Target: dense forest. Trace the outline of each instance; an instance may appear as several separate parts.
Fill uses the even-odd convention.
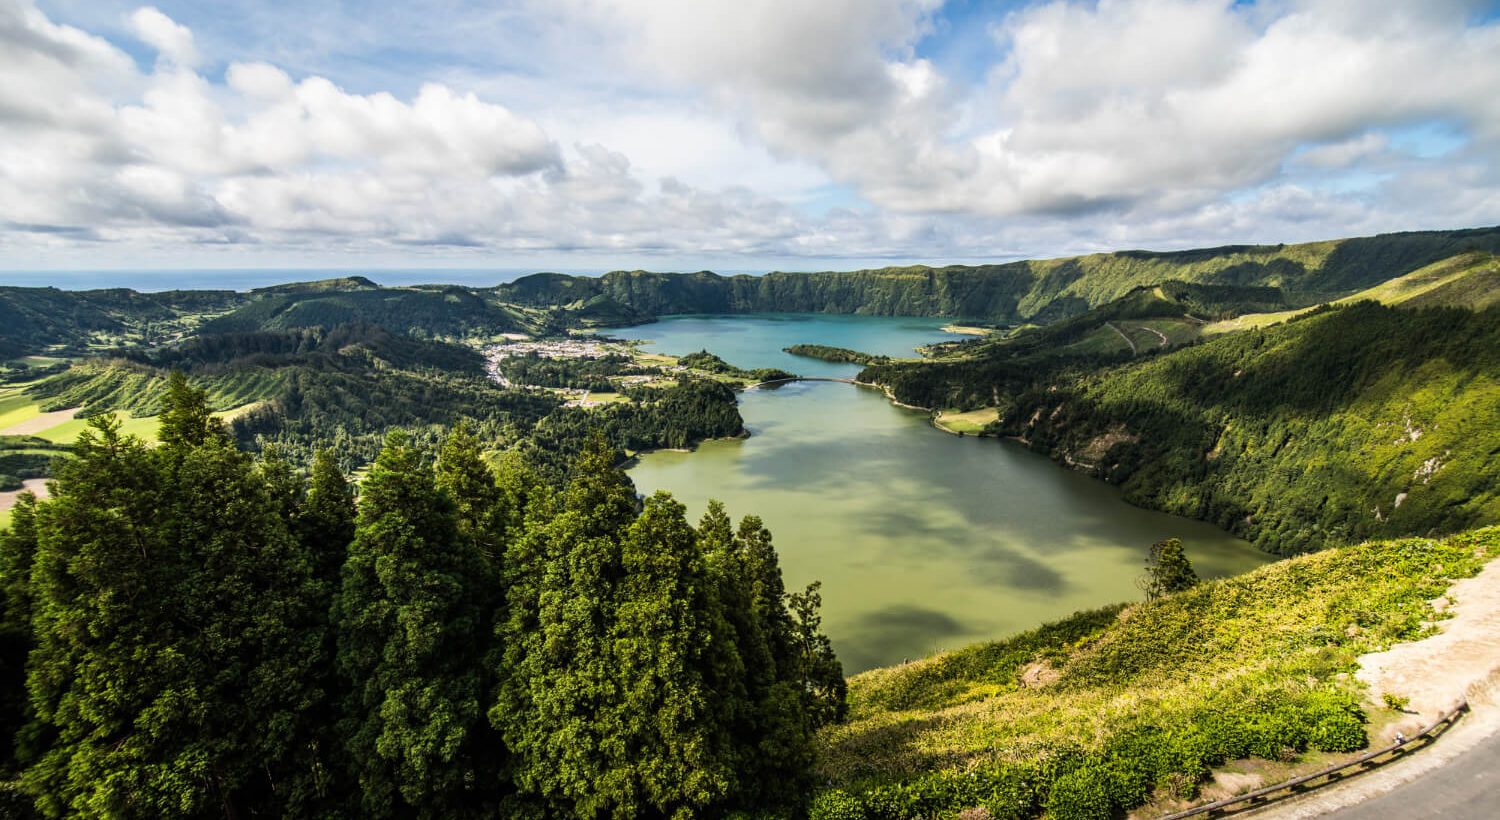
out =
[[[475,436],[459,427],[433,453],[397,433],[389,436],[356,499],[332,457],[322,453],[305,476],[272,449],[252,459],[210,415],[206,397],[179,374],[168,380],[157,448],[121,434],[112,416],[93,419],[45,502],[23,495],[11,528],[0,536],[0,728],[6,738],[6,815],[110,817],[715,817],[743,809],[798,811],[809,791],[813,732],[844,715],[844,680],[819,623],[817,590],[786,594],[769,534],[754,516],[733,525],[716,504],[695,528],[669,494],[639,500],[606,439],[595,434],[562,482],[551,482],[517,450],[490,466]]]

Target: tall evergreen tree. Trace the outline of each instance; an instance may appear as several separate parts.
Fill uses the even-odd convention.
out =
[[[330,598],[340,584],[339,576],[355,532],[356,507],[352,488],[342,472],[332,451],[324,449],[314,457],[305,498],[296,516],[296,533],[310,559],[315,579],[327,586]]]
[[[575,466],[572,478],[562,497],[560,511],[530,537],[520,539],[507,566],[520,573],[509,588],[509,616],[505,633],[506,668],[497,704],[490,714],[514,759],[513,769],[516,786],[551,813],[589,818],[608,812],[612,803],[600,787],[611,773],[606,748],[620,733],[609,719],[621,697],[611,644],[617,588],[623,574],[620,540],[634,516],[635,498],[629,479],[615,465],[615,450],[600,436],[593,437]]]
[[[608,725],[617,734],[607,745],[609,771],[597,787],[613,814],[618,817],[651,815],[682,818],[700,816],[723,803],[736,790],[731,715],[738,706],[733,692],[715,691],[713,686],[728,677],[724,672],[741,670],[705,559],[681,504],[662,491],[645,501],[644,511],[629,528],[623,540],[623,582],[620,587],[613,636],[614,667],[620,695]]]
[[[494,473],[484,460],[478,441],[465,424],[460,423],[449,435],[441,448],[435,468],[437,486],[449,495],[455,504],[459,534],[468,539],[484,554],[498,564],[502,547],[501,539],[507,512],[500,506],[502,498]]]
[[[34,623],[38,643],[27,679],[41,733],[51,733],[49,746],[25,775],[41,809],[53,815],[181,817],[221,812],[231,816],[280,804],[301,714],[317,703],[307,686],[319,643],[308,570],[248,458],[232,448],[199,393],[176,379],[162,415],[171,422],[171,434],[156,452],[121,434],[112,415],[95,418],[76,446],[76,457],[59,468],[58,495],[39,517],[36,565],[33,573]]]
[[[36,528],[37,500],[34,494],[25,491],[16,498],[9,529],[0,530],[0,779],[15,775],[20,758],[15,747],[17,736],[26,722],[30,710],[27,703],[25,672],[27,657],[32,647],[32,597],[30,579],[37,543]]]
[[[843,721],[847,714],[847,686],[840,663],[829,639],[821,630],[821,583],[814,581],[801,593],[793,593],[788,598],[793,625],[794,644],[805,697],[804,706],[805,714],[818,726]]]
[[[456,817],[494,813],[495,782],[474,769],[475,748],[494,743],[482,718],[481,698],[485,696],[481,663],[489,633],[488,614],[482,602],[492,579],[482,556],[460,535],[454,503],[435,486],[433,474],[402,433],[391,433],[363,487],[357,528],[334,607],[338,669],[349,689],[343,730],[364,815]]]
[[[200,446],[212,438],[228,436],[221,422],[213,416],[203,393],[192,387],[185,373],[174,369],[169,375],[168,382],[159,419],[158,439],[165,448],[190,448]]]

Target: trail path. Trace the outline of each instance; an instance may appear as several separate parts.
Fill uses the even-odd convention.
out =
[[[1160,347],[1164,348],[1168,346],[1169,342],[1168,337],[1163,333],[1153,328],[1144,326],[1140,326],[1139,329],[1145,330],[1154,334],[1160,339]]]
[[[1110,322],[1106,322],[1105,325],[1118,334],[1129,346],[1134,356],[1139,353],[1136,343],[1130,337],[1117,326]]]
[[[72,420],[81,408],[71,408],[51,412],[43,413],[1,430],[0,434],[7,435],[28,435],[38,433]]]
[[[0,511],[10,510],[15,504],[16,499],[22,492],[31,491],[41,500],[49,497],[47,485],[48,479],[25,479],[23,483],[23,489],[11,491],[0,491]]]

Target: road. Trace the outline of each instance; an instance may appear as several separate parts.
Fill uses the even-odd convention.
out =
[[[1378,797],[1325,815],[1332,820],[1412,820],[1416,818],[1449,818],[1453,820],[1489,820],[1500,816],[1500,734],[1494,734],[1452,761]]]

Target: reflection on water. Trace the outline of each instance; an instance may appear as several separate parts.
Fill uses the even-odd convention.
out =
[[[1066,470],[1010,442],[950,436],[927,425],[925,415],[897,408],[875,391],[842,384],[805,382],[742,394],[741,410],[753,435],[749,439],[707,442],[693,453],[663,452],[646,455],[630,472],[641,491],[670,490],[697,516],[711,497],[724,501],[732,515],[759,514],[774,534],[789,588],[799,588],[815,578],[823,582],[825,625],[849,673],[1036,626],[1080,609],[1140,597],[1134,585],[1149,543],[1179,536],[1202,576],[1236,574],[1262,564],[1269,557],[1208,524],[1131,507],[1109,485]],[[770,366],[747,349],[741,363],[723,352],[722,335],[696,324],[729,325],[735,337],[756,336],[771,350],[800,341],[838,345],[817,334],[823,316],[797,324],[798,336],[781,342],[738,318],[695,319],[691,339],[671,334],[671,320],[637,329],[673,354],[705,347],[744,367]],[[861,317],[831,317],[839,322],[833,335],[844,337],[875,332],[848,326],[854,322],[890,323]],[[907,331],[918,342],[933,340],[932,326]]]

